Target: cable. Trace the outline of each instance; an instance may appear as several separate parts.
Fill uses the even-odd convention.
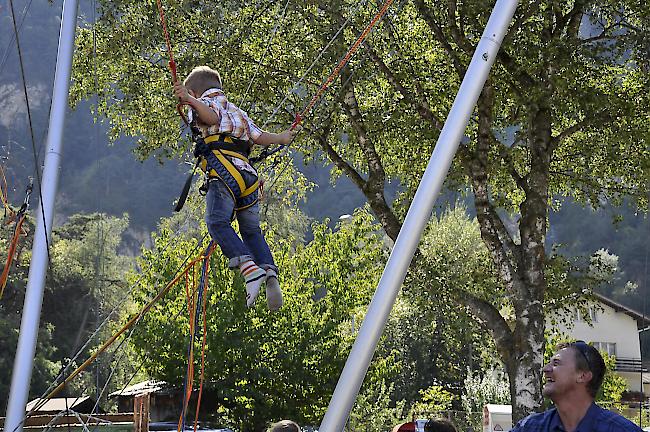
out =
[[[264,52],[260,58],[253,76],[250,81],[238,105],[238,106],[242,107],[252,86],[255,81],[259,71],[262,63],[267,55],[271,45],[271,43],[275,37],[280,24],[280,22],[284,20],[289,3],[289,0],[286,1],[282,14],[279,20],[276,15],[275,25],[269,38],[266,45]]]
[[[154,298],[141,309],[136,316],[132,318],[119,330],[115,333],[92,355],[80,366],[66,378],[43,399],[36,405],[30,413],[38,410],[50,399],[59,392],[62,388],[79,374],[89,365],[102,353],[120,336],[127,330],[140,320],[151,308],[162,297],[177,283],[181,275],[185,274],[200,258],[192,260],[188,266],[162,289]]]
[[[5,65],[8,58],[9,51],[15,39],[15,34],[11,34],[11,39],[7,45],[4,52],[2,59],[0,63],[0,74],[3,70]],[[29,1],[23,10],[22,17],[19,24],[18,28],[18,32],[20,32],[22,28],[27,12],[31,6],[32,0]]]
[[[297,123],[296,125],[300,123],[301,119],[307,116],[316,103],[325,92],[333,81],[339,74],[342,69],[356,52],[377,22],[382,18],[394,0],[387,0],[377,14],[373,18],[337,65],[308,104],[297,116]]]
[[[47,401],[47,395],[51,393],[57,383],[65,374],[72,365],[75,360],[79,357],[90,344],[94,338],[104,326],[108,323],[111,318],[118,310],[123,310],[122,306],[131,295],[133,291],[141,281],[144,276],[142,273],[115,306],[107,315],[104,320],[89,337],[86,342],[70,360],[61,373],[56,377],[52,383],[39,398],[42,401]],[[176,275],[183,267],[205,239],[205,234],[190,253],[180,265],[175,272]],[[167,243],[159,254],[163,253],[175,242],[176,238],[184,227],[179,227],[174,236],[170,237]],[[43,405],[39,404],[26,414],[25,419],[32,415],[36,411]]]
[[[8,280],[9,273],[14,256],[18,243],[20,235],[23,233],[22,226],[25,220],[29,205],[33,185],[31,181],[25,193],[25,197],[22,205],[18,211],[12,215],[13,219],[16,223],[7,254],[6,264],[0,277],[0,299],[1,299]]]
[[[387,0],[377,13],[344,55],[330,74],[323,83],[307,105],[301,111],[296,114],[295,119],[290,128],[294,130],[311,111],[327,90],[332,83],[351,59],[377,22],[383,17],[394,0]],[[263,152],[261,156],[257,158],[258,162],[269,154],[277,153],[291,146],[295,139],[295,136],[288,144],[280,146],[273,150]],[[276,109],[271,117],[278,111]],[[282,106],[287,97],[281,103]]]
[[[295,82],[293,86],[278,105],[275,108],[271,114],[263,124],[262,129],[266,127],[275,116],[281,107],[282,107],[289,97],[298,87],[315,66],[320,59],[334,42],[349,23],[351,20],[350,16],[328,42],[321,50],[318,55],[299,80]],[[359,2],[351,15],[355,14],[358,10],[367,0],[363,2]]]
[[[48,259],[48,268],[51,267],[50,247],[47,235],[47,228],[44,210],[42,194],[42,184],[35,142],[30,108],[23,62],[15,16],[13,2],[13,0],[9,0],[12,18],[14,32],[19,60],[23,88],[26,104],[32,147],[33,156],[34,160],[35,176],[37,180],[38,194],[39,194],[41,213],[44,229],[46,246]]]

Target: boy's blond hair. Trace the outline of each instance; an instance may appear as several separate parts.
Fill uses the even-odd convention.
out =
[[[217,71],[207,66],[200,66],[195,68],[194,68],[186,78],[183,83],[188,90],[192,90],[199,98],[207,89],[214,88],[222,89],[222,83],[220,75]]]

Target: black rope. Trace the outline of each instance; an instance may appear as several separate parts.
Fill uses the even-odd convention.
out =
[[[39,398],[39,402],[33,407],[31,411],[27,412],[19,424],[13,432],[16,432],[17,429],[24,424],[26,420],[36,414],[36,413],[47,401],[45,398],[57,384],[65,380],[65,376],[75,360],[81,354],[81,350],[88,346],[88,345],[101,328],[107,321],[106,319],[90,337],[86,343],[76,355],[68,361],[66,365],[62,367],[62,372],[58,374],[53,381],[53,382]],[[184,260],[178,267],[174,273],[175,278],[178,274],[203,243],[207,235],[205,233],[197,243],[192,251],[188,254]],[[173,238],[169,240],[162,251],[158,253],[160,255],[167,250],[172,243]],[[129,339],[136,327],[137,321],[126,339]],[[131,291],[129,291],[123,299],[118,304],[118,306],[122,304]],[[107,318],[111,316],[117,309],[117,306],[112,312],[108,314]],[[132,285],[132,290],[136,286],[139,280]],[[119,349],[124,342],[124,338],[118,346]],[[87,390],[89,385],[83,388]],[[172,260],[169,257],[167,261]],[[176,316],[180,314],[179,310]]]
[[[43,205],[42,190],[42,184],[36,147],[33,129],[33,125],[26,83],[22,53],[20,46],[18,30],[16,22],[14,9],[13,0],[9,0],[13,26],[21,74],[23,90],[25,99],[28,118],[29,128],[31,139],[35,176],[37,180],[37,184],[40,203],[41,213],[44,229],[46,248],[48,259],[48,268],[51,268],[51,260],[49,246],[49,240],[47,236],[47,229]]]
[[[8,58],[9,52],[15,40],[15,34],[11,34],[11,39],[8,43],[3,55],[2,60],[0,63],[0,74],[3,70],[5,65]],[[22,17],[19,24],[18,29],[19,33],[22,29],[23,24],[26,17],[27,12],[31,6],[32,0],[29,1],[23,10]]]

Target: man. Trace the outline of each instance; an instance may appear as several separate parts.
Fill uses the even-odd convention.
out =
[[[300,432],[301,430],[297,423],[290,420],[282,420],[272,425],[268,432]]]
[[[439,418],[437,419],[432,419],[428,420],[424,427],[424,432],[457,432],[452,422],[445,419]]]
[[[545,412],[531,415],[519,422],[512,431],[519,432],[641,432],[641,428],[623,417],[600,407],[593,402],[602,383],[606,369],[603,359],[598,350],[582,341],[560,345],[548,364],[542,369],[546,382],[543,388],[543,395],[551,399],[555,407]]]

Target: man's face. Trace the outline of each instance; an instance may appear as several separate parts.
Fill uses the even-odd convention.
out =
[[[552,399],[558,395],[567,394],[581,386],[585,386],[592,373],[579,370],[576,367],[576,354],[573,348],[566,347],[560,350],[553,356],[547,365],[542,369],[545,379],[545,383],[542,391],[543,395]]]

